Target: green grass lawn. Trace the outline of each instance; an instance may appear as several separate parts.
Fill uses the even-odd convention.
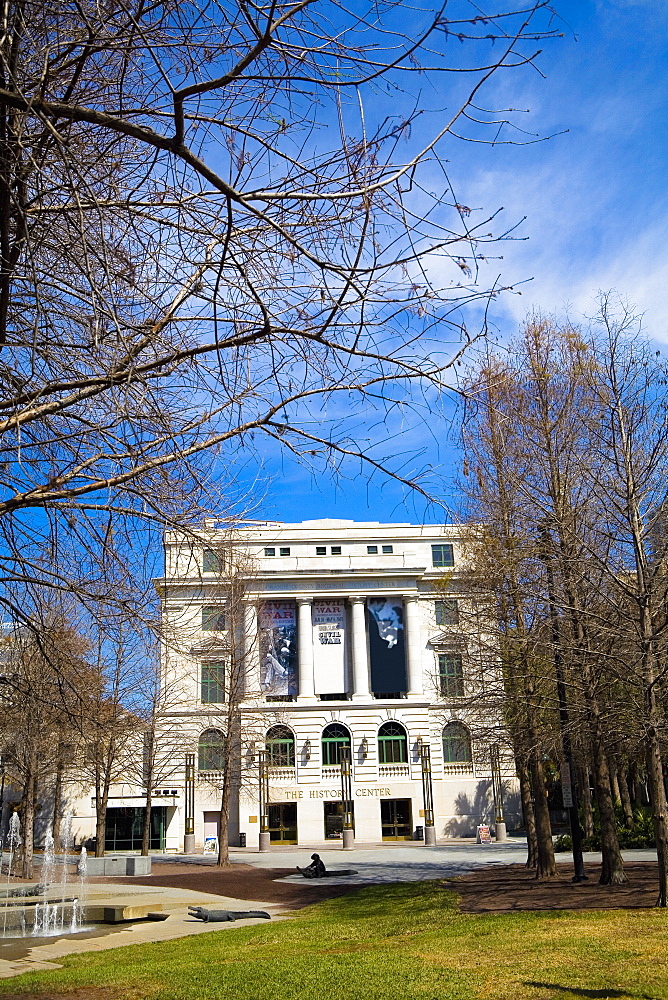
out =
[[[126,1000],[354,1000],[563,1000],[580,997],[655,1000],[668,997],[668,912],[656,910],[528,913],[485,915],[458,914],[455,893],[434,882],[373,887],[311,907],[289,921],[199,935],[168,942],[143,945],[65,958],[63,970],[0,981],[0,995],[46,991],[50,997],[78,990],[77,996]]]

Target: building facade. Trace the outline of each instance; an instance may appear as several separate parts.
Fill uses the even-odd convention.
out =
[[[344,816],[340,756],[350,756],[355,841],[359,844],[414,839],[425,825],[424,745],[429,746],[436,839],[473,835],[477,824],[493,820],[490,757],[501,736],[493,705],[500,669],[479,599],[468,592],[459,530],[453,526],[365,523],[325,519],[292,524],[271,522],[248,525],[234,532],[209,521],[196,542],[168,532],[165,541],[165,576],[157,584],[162,601],[165,642],[162,654],[163,705],[160,739],[167,749],[154,778],[164,848],[181,849],[186,831],[193,829],[196,849],[213,848],[218,837],[222,775],[226,768],[232,788],[229,841],[257,848],[263,815],[272,844],[322,845],[341,839]],[[190,797],[183,780],[186,755],[195,763]],[[512,786],[513,772],[506,759],[504,777]],[[260,771],[264,775],[266,804],[261,802]]]

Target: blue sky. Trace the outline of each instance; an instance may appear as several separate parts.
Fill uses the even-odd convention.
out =
[[[538,63],[546,78],[530,69],[495,78],[486,95],[487,107],[528,109],[522,120],[525,129],[547,139],[524,146],[461,145],[452,160],[451,171],[461,203],[490,212],[502,207],[509,226],[527,216],[517,234],[525,239],[504,243],[480,280],[486,284],[500,273],[504,284],[514,284],[522,294],[510,294],[496,302],[492,317],[498,338],[508,338],[532,308],[580,323],[595,313],[597,293],[614,289],[641,312],[647,335],[668,345],[668,228],[667,147],[668,73],[668,3],[661,0],[555,0],[564,37],[546,45]],[[267,444],[262,454],[262,468],[251,462],[241,475],[242,482],[256,482],[257,516],[289,521],[318,517],[342,517],[364,520],[431,522],[446,521],[457,508],[455,477],[458,461],[455,406],[445,403],[442,411],[422,427],[416,426],[392,439],[413,467],[435,468],[441,507],[377,474],[370,479],[355,466],[347,466],[345,479],[313,474]]]

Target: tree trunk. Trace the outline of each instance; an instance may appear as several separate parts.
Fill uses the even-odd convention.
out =
[[[529,770],[534,801],[533,803],[536,829],[536,844],[537,848],[536,869],[536,879],[553,877],[557,874],[548,805],[543,768],[536,750],[532,750],[529,759]]]
[[[538,858],[538,849],[535,816],[533,805],[530,778],[526,763],[518,764],[518,774],[520,786],[521,802],[525,828],[527,836],[527,854],[526,867],[533,869],[537,868]]]
[[[53,813],[51,829],[55,852],[60,850],[60,829],[62,813],[62,788],[63,782],[64,764],[63,760],[59,757],[56,768],[53,801]]]
[[[621,804],[621,795],[617,771],[615,765],[609,762],[609,767],[611,790],[614,805],[618,803]]]
[[[624,821],[626,829],[633,829],[634,825],[633,813],[626,772],[620,767],[618,774],[618,779],[620,796],[624,817]]]
[[[23,856],[21,876],[25,879],[33,879],[33,854],[34,850],[35,784],[36,779],[34,762],[30,761],[24,789],[23,814]]]
[[[594,837],[595,829],[591,793],[590,777],[588,767],[580,767],[578,772],[580,800],[582,804],[583,814],[584,833],[586,838]]]
[[[607,758],[603,744],[599,720],[596,717],[593,721],[592,747],[596,801],[598,806],[601,835],[602,864],[599,882],[603,885],[620,884],[627,882],[623,867],[623,861],[616,829],[616,822],[612,797],[610,775]]]
[[[96,807],[96,833],[95,858],[103,858],[105,853],[106,825],[106,815],[108,803],[109,787],[109,783],[106,773],[103,779],[97,778],[96,783],[95,795]]]
[[[652,809],[657,852],[659,891],[656,906],[665,908],[668,904],[668,809],[663,778],[663,769],[658,736],[655,728],[651,726],[647,739],[647,771],[652,801]]]
[[[142,838],[141,856],[148,856],[150,845],[151,819],[152,805],[151,785],[148,782],[146,790],[146,803],[144,812]]]

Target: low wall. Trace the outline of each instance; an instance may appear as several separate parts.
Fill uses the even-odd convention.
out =
[[[87,857],[87,875],[96,877],[105,876],[135,876],[151,874],[151,857],[141,856],[107,855],[101,858]]]

